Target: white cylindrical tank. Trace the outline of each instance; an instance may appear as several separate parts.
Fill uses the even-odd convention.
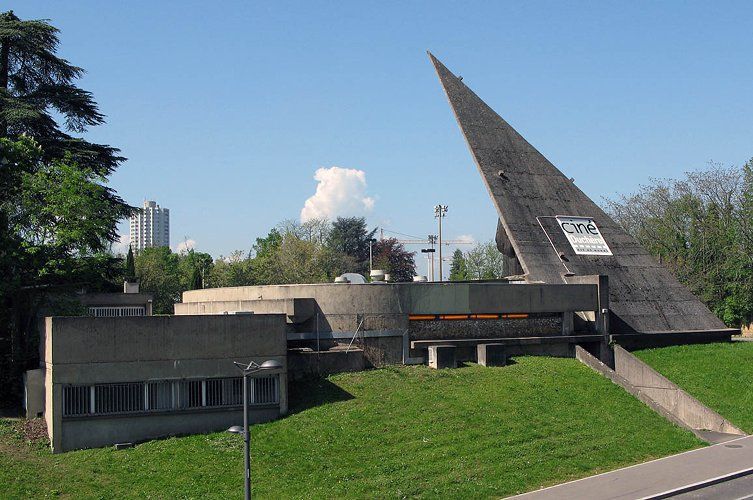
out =
[[[384,271],[375,269],[370,272],[370,277],[372,282],[380,282],[385,280],[385,275]]]

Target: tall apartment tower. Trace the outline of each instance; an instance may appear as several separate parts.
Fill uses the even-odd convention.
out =
[[[143,208],[137,209],[131,217],[130,222],[130,236],[131,246],[135,252],[137,252],[149,247],[170,246],[169,233],[169,209],[160,207],[155,201],[144,201]]]

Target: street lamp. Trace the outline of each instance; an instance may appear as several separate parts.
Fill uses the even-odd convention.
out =
[[[427,254],[427,267],[428,267],[427,271],[428,281],[434,281],[433,270],[433,255],[436,249],[432,248],[426,249],[421,249],[421,252]]]
[[[243,375],[243,426],[232,425],[227,431],[233,433],[243,435],[245,446],[245,499],[250,500],[251,496],[250,471],[250,438],[248,418],[248,414],[249,410],[248,405],[248,381],[249,375],[263,371],[277,370],[284,367],[279,361],[273,360],[267,360],[259,364],[253,361],[247,364],[233,362],[241,371]]]
[[[369,241],[369,276],[371,276],[371,272],[373,269],[372,248],[372,244],[376,242],[377,240],[373,238],[370,238]]]
[[[439,252],[439,282],[443,281],[442,260],[442,220],[446,215],[448,209],[447,205],[438,204],[434,208],[435,218],[439,219],[438,220],[439,226],[438,236]]]

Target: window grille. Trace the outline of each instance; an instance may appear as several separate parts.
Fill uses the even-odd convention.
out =
[[[238,406],[242,404],[242,378],[236,377],[237,378],[211,379],[206,380],[206,406],[210,407],[229,406]]]
[[[250,391],[249,400],[250,398],[249,404],[275,404],[279,402],[278,377],[276,376],[263,377],[253,378],[248,381],[252,383],[253,390]]]
[[[86,415],[91,412],[90,397],[91,391],[89,386],[65,386],[63,390],[63,402],[64,416],[73,416]]]
[[[153,381],[147,383],[146,387],[148,406],[147,410],[155,411],[162,410],[171,410],[174,406],[174,390],[172,381]]]
[[[179,401],[180,399],[180,408],[198,408],[204,406],[203,399],[204,380],[183,380],[179,382],[180,392]]]
[[[119,413],[131,413],[144,411],[145,392],[143,382],[131,383],[99,385],[94,386],[94,413],[99,415]]]
[[[145,306],[94,306],[89,308],[89,315],[96,317],[124,317],[145,316]]]
[[[108,384],[86,385],[67,385],[63,387],[63,417],[67,417],[166,412],[179,410],[242,406],[243,382],[242,377],[225,378],[169,380]],[[279,404],[279,375],[249,378],[249,386],[248,401],[250,405],[260,405]]]

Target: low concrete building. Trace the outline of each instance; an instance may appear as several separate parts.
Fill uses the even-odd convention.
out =
[[[266,315],[134,317],[130,318],[54,317],[46,319],[43,362],[45,398],[44,413],[53,452],[139,441],[165,436],[217,431],[242,422],[242,376],[233,362],[276,360],[282,364],[281,370],[265,372],[251,381],[249,398],[252,422],[269,421],[287,412],[287,365],[285,329],[285,315]]]
[[[153,312],[153,295],[148,293],[140,293],[138,283],[134,283],[124,282],[124,293],[89,293],[83,294],[78,297],[79,301],[86,309],[87,315],[98,317],[116,317],[151,316]]]
[[[616,334],[610,330],[610,291],[608,276],[567,276],[567,283],[553,284],[508,281],[476,282],[347,284],[339,283],[254,286],[193,290],[183,293],[182,303],[175,305],[175,315],[213,314],[224,315],[282,313],[287,319],[287,335],[292,378],[308,374],[324,374],[394,364],[425,363],[431,345],[455,345],[458,361],[477,361],[477,345],[490,343],[501,344],[507,356],[530,355],[575,356],[575,345],[580,345],[607,362],[612,354],[608,346],[612,342],[627,342],[646,347],[664,342],[685,343],[729,340],[732,330],[725,329],[665,334]]]
[[[598,327],[601,309],[608,308],[608,298],[599,292],[598,278],[591,283],[575,284],[516,284],[504,281],[482,282],[276,285],[195,290],[184,292],[182,303],[175,306],[176,315],[258,313],[281,313],[286,314],[292,376],[298,376],[301,369],[319,374],[371,366],[426,362],[429,345],[439,343],[457,345],[458,361],[475,361],[477,343],[496,339],[509,345],[509,354],[543,354],[573,357],[575,343],[598,344],[606,340]],[[343,366],[344,356],[321,356],[322,352],[339,349],[352,353],[352,349],[362,349],[365,362],[350,356],[348,366]],[[308,355],[313,355],[314,361],[302,359]]]

